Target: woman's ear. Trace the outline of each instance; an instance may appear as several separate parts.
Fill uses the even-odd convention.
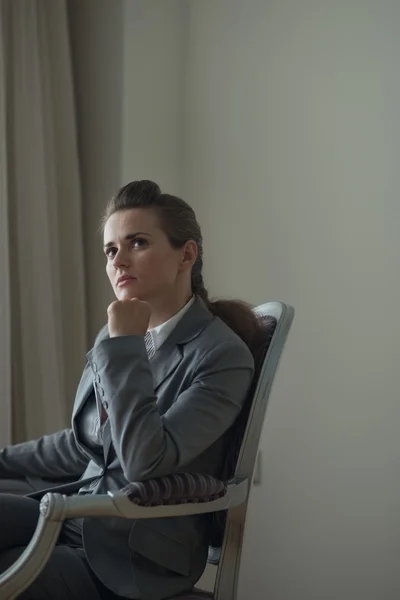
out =
[[[195,262],[197,258],[198,254],[198,248],[196,242],[191,240],[186,243],[182,249],[182,254],[181,265],[182,269],[191,268]]]

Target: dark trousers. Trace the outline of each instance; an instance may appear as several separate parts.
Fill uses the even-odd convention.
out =
[[[83,600],[117,600],[117,596],[103,586],[91,570],[86,560],[79,528],[75,523],[67,521],[63,527],[57,544],[47,564],[39,576],[19,598],[23,600]],[[39,518],[39,502],[21,494],[28,494],[36,491],[24,480],[0,480],[0,573],[4,572],[9,566],[15,562],[32,538]]]

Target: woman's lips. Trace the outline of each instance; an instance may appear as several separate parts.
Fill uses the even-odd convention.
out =
[[[117,287],[123,287],[128,285],[137,278],[131,277],[122,277],[118,279],[117,283]]]

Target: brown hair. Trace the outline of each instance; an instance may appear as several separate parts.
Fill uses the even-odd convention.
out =
[[[191,239],[197,244],[198,256],[192,268],[191,277],[192,291],[201,298],[212,313],[222,319],[231,329],[237,333],[248,346],[257,362],[258,362],[261,343],[262,329],[258,319],[248,304],[237,300],[223,300],[211,301],[204,285],[202,270],[203,266],[203,240],[200,227],[193,209],[184,201],[177,197],[162,193],[159,186],[151,181],[143,180],[129,183],[120,189],[114,197],[108,202],[102,222],[103,227],[110,216],[116,212],[136,208],[153,209],[158,215],[162,228],[166,234],[172,247],[180,248]]]

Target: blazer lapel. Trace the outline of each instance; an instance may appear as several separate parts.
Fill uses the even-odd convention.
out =
[[[150,360],[150,364],[153,376],[153,382],[155,392],[163,382],[176,368],[182,359],[182,352],[180,347],[176,344],[172,345],[165,343],[154,355]]]
[[[153,376],[153,382],[155,391],[176,368],[182,359],[183,355],[183,346],[190,341],[196,338],[210,322],[214,317],[198,296],[194,302],[178,323],[167,339],[155,353],[150,360],[150,364]]]

